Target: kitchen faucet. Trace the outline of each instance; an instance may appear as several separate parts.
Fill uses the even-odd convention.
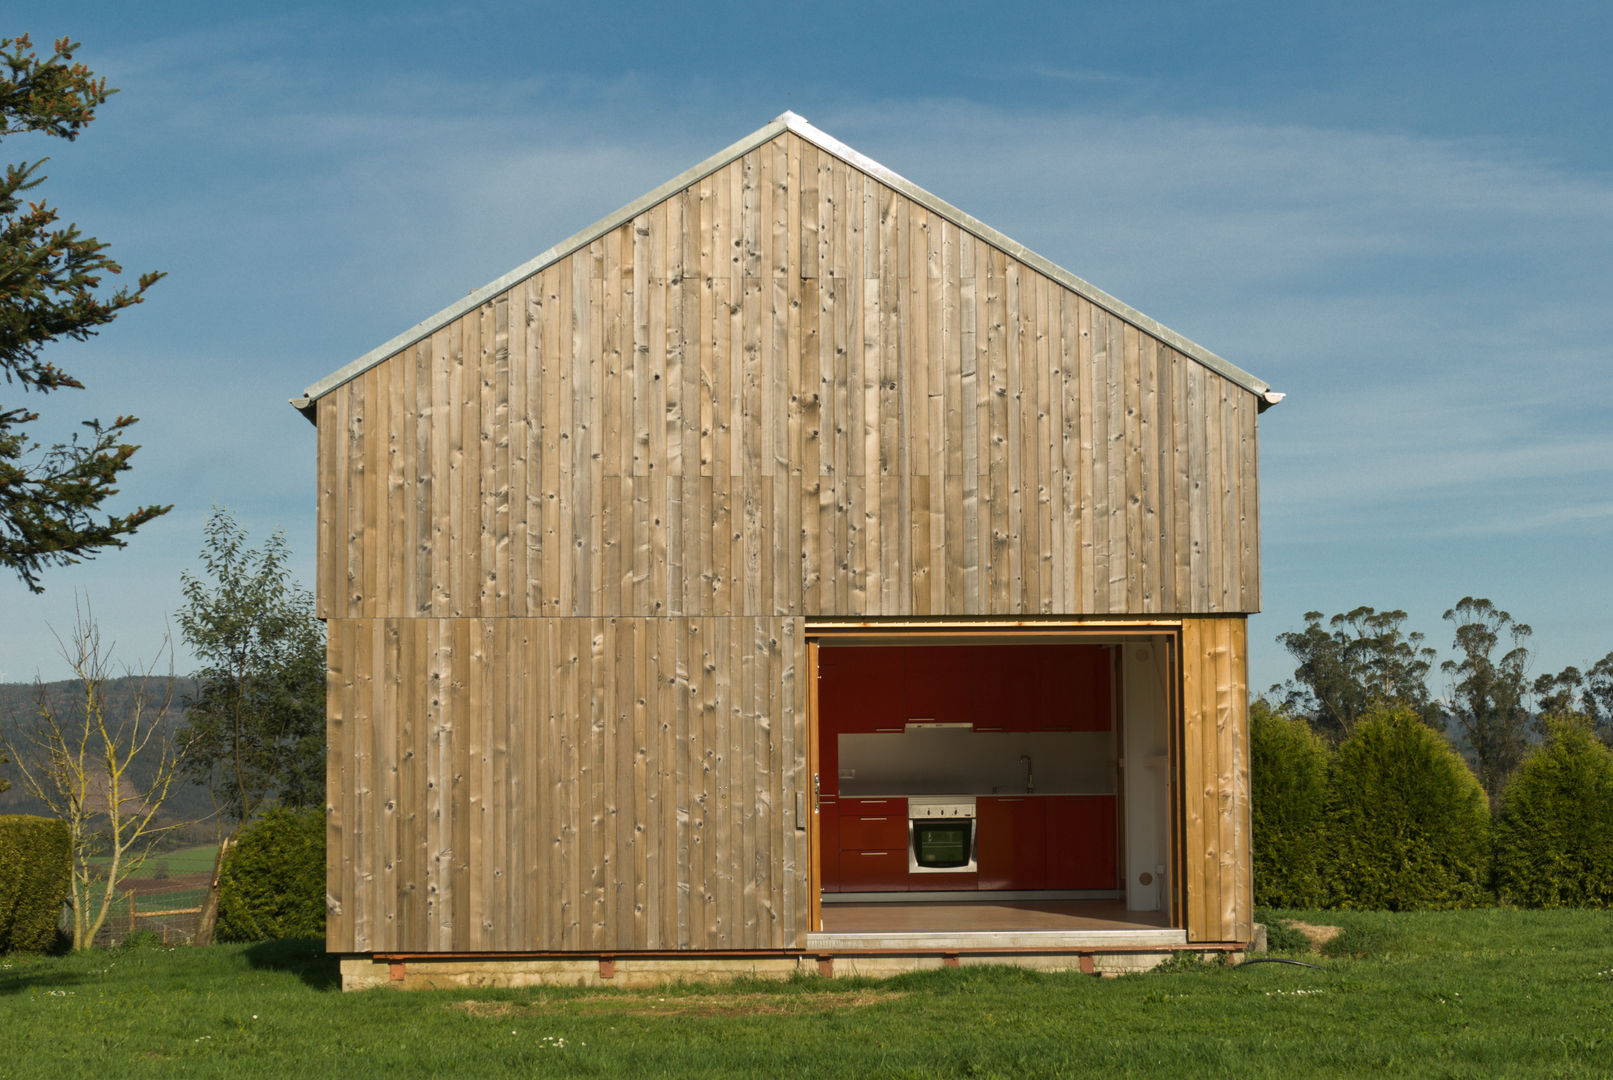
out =
[[[1035,787],[1032,765],[1032,758],[1028,755],[1021,755],[1020,760],[1025,764],[1025,790],[1027,794],[1034,793]]]

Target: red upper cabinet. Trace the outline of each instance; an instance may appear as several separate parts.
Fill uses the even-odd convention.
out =
[[[1070,732],[1075,731],[1090,732],[1109,731],[1112,725],[1112,653],[1110,647],[1089,645],[1034,646],[1035,665],[1034,692],[1037,703],[1038,725],[1032,730]]]
[[[904,690],[899,653],[908,650],[876,647],[824,647],[819,650],[818,675],[820,730],[825,737],[841,734],[902,730],[905,720]]]
[[[898,653],[904,691],[903,722],[973,723],[976,719],[975,674],[972,654],[978,651],[965,646],[931,646],[891,650]]]

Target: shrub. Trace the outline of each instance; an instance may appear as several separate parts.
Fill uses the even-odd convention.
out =
[[[256,941],[295,937],[320,937],[325,931],[325,820],[320,808],[297,811],[274,806],[243,831],[237,845],[228,853],[221,873],[217,935],[223,941]]]
[[[1376,710],[1336,749],[1329,771],[1327,803],[1327,859],[1325,873],[1330,902],[1338,907],[1396,911],[1468,907],[1486,904],[1490,818],[1484,793],[1475,776],[1442,736],[1425,725],[1411,708],[1397,706]]]
[[[1598,742],[1585,722],[1565,718],[1548,721],[1548,741],[1526,757],[1504,789],[1495,842],[1495,875],[1498,892],[1508,902],[1534,907],[1613,906],[1613,751]]]
[[[0,952],[46,950],[54,944],[62,908],[71,887],[71,844],[68,826],[60,820],[22,815],[0,816]]]
[[[1328,751],[1322,740],[1310,730],[1304,720],[1273,711],[1262,698],[1250,705],[1250,754],[1254,895],[1254,904],[1264,907],[1312,907],[1323,901],[1321,866],[1324,838],[1324,807],[1327,779]]]

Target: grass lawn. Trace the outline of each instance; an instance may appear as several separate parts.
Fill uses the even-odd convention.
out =
[[[888,980],[817,979],[629,992],[570,989],[339,993],[334,968],[315,941],[179,949],[136,948],[60,958],[0,957],[0,1073],[8,1077],[265,1077],[594,1076],[633,1080],[654,1076],[841,1077],[1232,1076],[1613,1077],[1613,912],[1484,911],[1422,914],[1294,913],[1312,922],[1345,926],[1333,957],[1304,956],[1320,970],[1280,964],[1187,967],[1113,980],[969,966]]]

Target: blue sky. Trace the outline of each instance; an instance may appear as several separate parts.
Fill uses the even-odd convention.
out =
[[[230,506],[257,540],[281,526],[312,583],[314,431],[285,401],[305,386],[788,109],[1289,394],[1260,420],[1265,612],[1252,620],[1251,685],[1281,681],[1293,666],[1272,639],[1311,611],[1398,607],[1447,655],[1446,609],[1467,594],[1486,596],[1534,627],[1537,673],[1613,651],[1613,306],[1613,142],[1608,133],[1613,7],[1605,4],[1053,4],[792,5],[276,4],[264,15],[231,4],[12,2],[0,33],[82,39],[80,58],[122,90],[75,145],[7,139],[4,161],[51,155],[44,194],[133,271],[168,270],[148,301],[88,343],[57,346],[54,357],[90,387],[40,403],[57,439],[80,417],[141,416],[126,501],[176,504],[123,549],[48,575],[42,598],[0,580],[0,681],[64,676],[50,628],[66,633],[85,599],[127,662],[154,657],[213,503]]]

